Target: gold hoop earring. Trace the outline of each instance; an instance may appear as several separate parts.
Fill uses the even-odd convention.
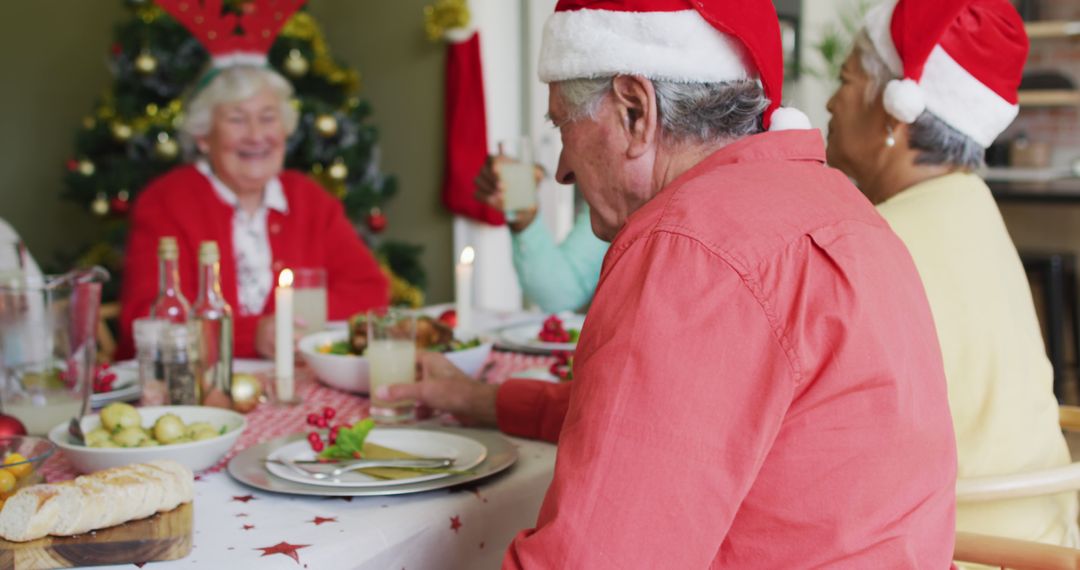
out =
[[[894,136],[893,128],[889,125],[887,128],[887,136],[885,140],[885,146],[888,148],[893,148],[896,144],[896,140]]]

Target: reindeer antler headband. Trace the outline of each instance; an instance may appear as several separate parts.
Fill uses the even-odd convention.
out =
[[[307,0],[252,0],[242,5],[240,14],[222,12],[223,0],[156,0],[157,4],[191,32],[210,53],[215,70],[238,65],[266,65],[267,55],[278,34],[291,15],[304,5]],[[215,74],[212,70],[199,84],[204,84]]]

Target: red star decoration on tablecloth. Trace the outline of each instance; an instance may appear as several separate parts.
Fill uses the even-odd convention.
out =
[[[457,533],[463,525],[460,519],[460,516],[455,516],[450,519],[451,523],[450,525],[450,529]]]
[[[249,530],[253,529],[256,527],[254,525],[248,524],[244,524],[242,528],[246,531]]]
[[[257,498],[250,494],[249,495],[239,496],[233,496],[231,501],[246,503]]]
[[[332,522],[338,522],[336,517],[324,517],[316,516],[313,520],[307,521],[314,524],[318,526],[325,523]]]
[[[262,558],[263,557],[275,554],[282,554],[291,558],[299,565],[299,558],[297,552],[297,550],[307,547],[311,545],[294,545],[283,541],[270,547],[261,547],[253,549],[255,550],[263,550]]]

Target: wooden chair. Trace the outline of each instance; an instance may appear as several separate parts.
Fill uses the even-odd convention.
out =
[[[956,561],[985,564],[1003,568],[1014,568],[1018,570],[1080,570],[1080,550],[1019,540],[958,532],[954,557]],[[1080,461],[1065,466],[1025,473],[962,479],[957,482],[957,503],[963,503],[990,501],[1052,494],[1080,489]],[[1064,431],[1080,431],[1080,406],[1059,406],[1059,422]]]

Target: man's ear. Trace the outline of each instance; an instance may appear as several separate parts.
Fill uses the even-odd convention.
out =
[[[654,87],[651,81],[641,76],[619,75],[612,80],[612,95],[627,142],[627,158],[638,158],[653,146],[659,134],[658,128],[659,122],[657,102]]]

